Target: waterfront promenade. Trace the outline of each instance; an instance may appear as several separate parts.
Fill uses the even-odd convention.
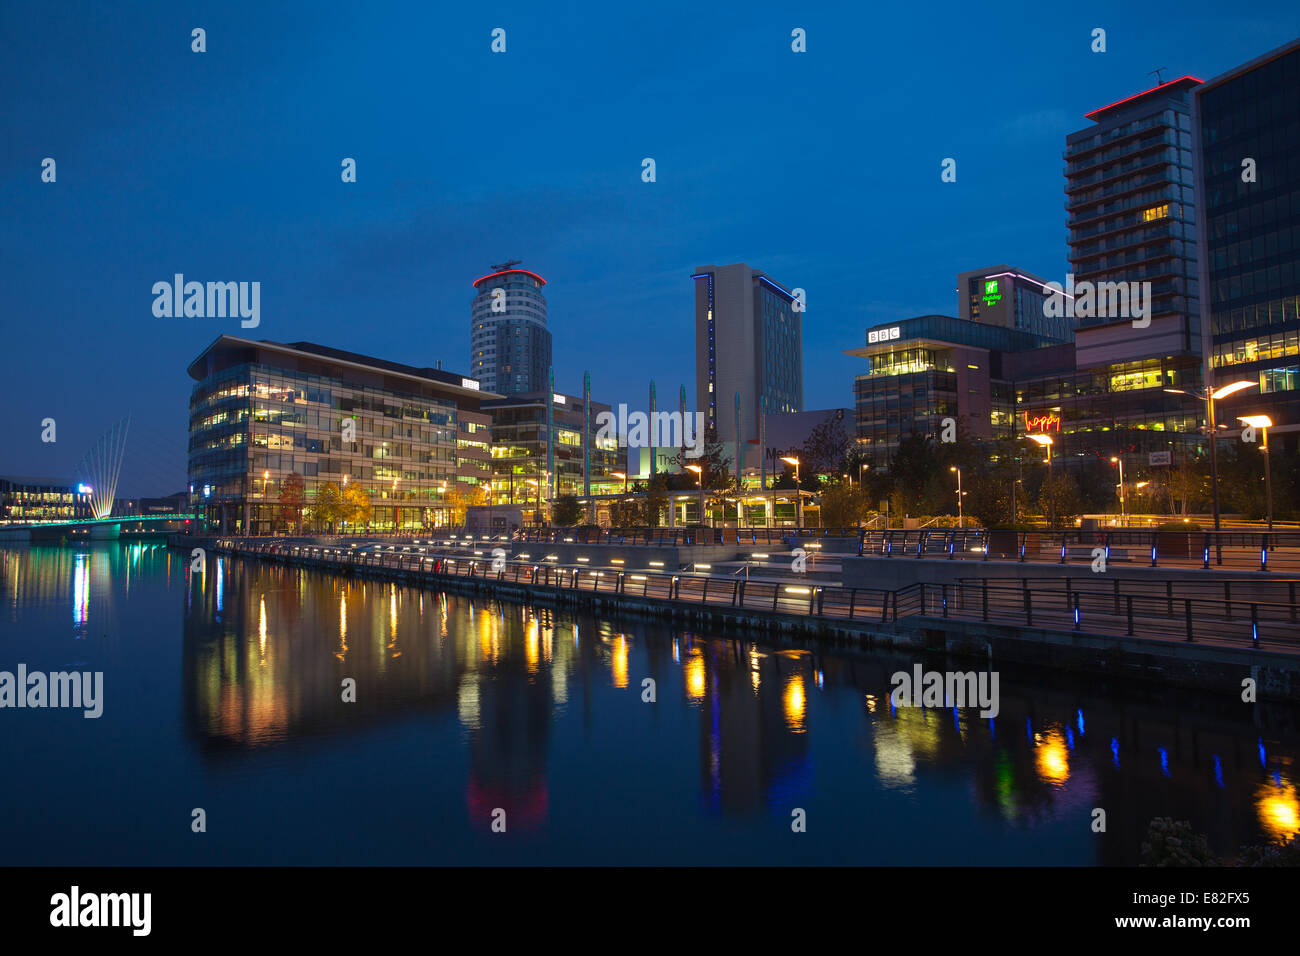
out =
[[[449,590],[480,592],[508,599],[645,614],[725,628],[786,632],[802,637],[908,646],[991,658],[995,653],[1050,666],[1081,668],[1105,673],[1133,672],[1176,683],[1220,686],[1226,681],[1239,685],[1239,674],[1262,674],[1277,695],[1300,693],[1300,628],[1294,596],[1298,580],[1274,574],[1230,580],[1192,568],[1165,580],[1100,575],[967,577],[936,583],[922,580],[896,587],[847,586],[799,580],[798,576],[772,577],[666,569],[628,569],[625,564],[562,562],[552,556],[529,553],[529,558],[491,556],[491,548],[506,543],[462,539],[452,548],[438,541],[358,541],[315,543],[269,539],[213,538],[205,545],[218,552],[342,572],[401,579]],[[1016,569],[1014,562],[990,562],[981,568]]]

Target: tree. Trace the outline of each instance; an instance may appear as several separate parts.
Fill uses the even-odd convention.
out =
[[[309,509],[313,522],[319,527],[323,527],[331,530],[337,521],[344,519],[344,508],[342,490],[336,482],[329,481],[318,487],[313,503]]]
[[[357,526],[368,523],[372,515],[372,507],[370,497],[367,491],[356,483],[347,485],[343,490],[342,499],[342,507],[344,519],[352,525]]]
[[[462,482],[453,482],[451,488],[444,494],[444,501],[448,508],[451,527],[461,528],[465,525],[468,507],[487,504],[486,493],[482,485],[468,485]]]
[[[841,480],[825,484],[821,494],[821,521],[823,527],[852,527],[858,525],[870,509],[865,493],[860,485]]]
[[[1043,482],[1038,492],[1038,506],[1042,514],[1050,516],[1054,512],[1057,525],[1068,524],[1081,513],[1082,508],[1080,495],[1075,479],[1069,473],[1058,473]]]
[[[798,456],[801,463],[801,477],[813,476],[820,473],[840,475],[853,444],[844,423],[843,411],[838,409],[811,430],[800,448]]]
[[[964,473],[963,489],[966,493],[964,505],[965,514],[977,520],[985,529],[1017,523],[1019,516],[1013,513],[1012,500],[1012,484],[1015,479],[1013,466],[994,466],[973,469]],[[1021,503],[1017,501],[1015,510],[1019,512]]]
[[[559,526],[573,526],[583,519],[583,509],[575,495],[566,494],[556,498],[552,507],[552,522]]]
[[[292,471],[282,482],[279,495],[279,501],[281,505],[281,520],[290,526],[291,533],[296,533],[301,525],[304,497],[304,480],[302,475]]]
[[[619,528],[628,528],[640,526],[644,522],[642,503],[637,499],[613,501],[610,505],[610,519],[613,526]]]
[[[933,479],[941,469],[946,470],[934,444],[928,436],[913,432],[901,440],[892,460],[890,470],[894,480],[891,496],[891,507],[903,514],[917,515],[925,512],[923,503],[928,491],[933,498]]]

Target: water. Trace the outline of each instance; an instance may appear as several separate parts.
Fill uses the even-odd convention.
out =
[[[188,575],[188,558],[156,544],[0,550],[0,669],[103,671],[104,715],[92,721],[76,710],[0,709],[0,864],[1135,864],[1148,821],[1161,814],[1191,821],[1221,854],[1300,829],[1295,708],[1241,703],[1236,689],[1196,694],[1000,667],[1001,714],[991,722],[968,710],[890,708],[890,675],[913,665],[913,655],[797,646],[674,629],[634,619],[610,621],[240,560],[212,558],[205,574]],[[1106,833],[1092,832],[1093,808],[1106,810]],[[344,678],[356,680],[356,703],[341,701]],[[206,833],[190,829],[195,807],[206,812]],[[641,700],[646,677],[656,681],[656,703]],[[794,810],[806,813],[806,833],[791,832]],[[505,810],[506,833],[491,830],[496,809]]]

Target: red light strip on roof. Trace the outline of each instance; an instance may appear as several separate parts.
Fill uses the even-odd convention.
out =
[[[1177,79],[1164,83],[1152,88],[1125,98],[1105,106],[1084,114],[1086,118],[1091,119],[1096,116],[1130,101],[1142,97],[1166,87],[1189,80],[1199,84],[1205,82],[1199,78],[1190,75],[1186,75]]]
[[[519,273],[531,276],[540,282],[545,286],[546,282],[541,276],[526,270],[511,269],[486,275],[474,281],[473,285],[476,287],[482,282],[495,277],[512,273]]]

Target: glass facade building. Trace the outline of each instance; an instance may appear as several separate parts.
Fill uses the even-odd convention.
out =
[[[473,282],[477,293],[472,304],[470,374],[481,382],[485,389],[503,394],[526,394],[546,390],[547,372],[552,360],[552,339],[547,327],[547,302],[541,291],[546,282],[541,276],[524,270],[505,268],[484,276]]]
[[[527,505],[537,502],[538,486],[529,482],[540,482],[542,501],[563,495],[583,496],[585,492],[584,473],[584,455],[590,447],[590,477],[593,495],[599,491],[597,487],[621,490],[624,480],[607,477],[617,471],[625,471],[623,454],[615,437],[597,440],[599,413],[612,411],[609,405],[591,402],[589,429],[582,397],[544,392],[484,402],[484,411],[491,414],[493,422],[492,483],[494,502]],[[548,396],[551,400],[550,415],[554,430],[552,449],[554,476],[547,476],[548,448]]]
[[[458,480],[472,485],[490,479],[490,418],[480,410],[483,400],[500,396],[482,391],[477,381],[437,369],[416,368],[309,343],[256,342],[222,335],[188,367],[195,382],[190,399],[188,467],[191,500],[195,511],[220,532],[269,534],[297,524],[296,510],[281,500],[286,488],[302,481],[302,507],[310,509],[323,485],[362,488],[370,502],[372,530],[421,530],[448,524],[448,492]]]
[[[1214,79],[1196,90],[1196,112],[1200,154],[1199,185],[1202,204],[1207,352],[1215,386],[1242,379],[1258,385],[1229,398],[1217,414],[1219,421],[1235,427],[1235,414],[1268,414],[1279,428],[1278,439],[1284,439],[1287,426],[1300,425],[1300,93],[1300,44],[1299,40]]]
[[[1095,125],[1067,136],[1064,154],[1069,255],[1073,283],[1149,283],[1149,326],[1133,327],[1132,316],[1094,309],[1076,316],[1080,364],[1088,366],[1132,358],[1201,353],[1191,92],[1202,81],[1187,75],[1085,114]]]
[[[0,476],[0,525],[89,519],[93,517],[91,491],[83,484],[42,477]]]

